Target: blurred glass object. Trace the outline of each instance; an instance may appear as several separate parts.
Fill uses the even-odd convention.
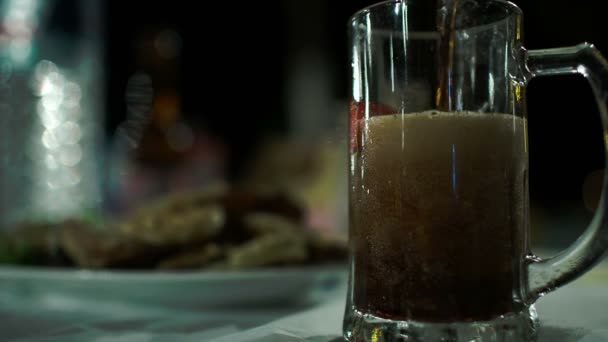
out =
[[[339,234],[346,235],[346,220],[347,173],[340,170],[347,170],[347,146],[345,138],[347,129],[346,101],[338,101],[333,93],[337,71],[331,65],[331,52],[333,47],[328,34],[331,27],[327,2],[320,0],[307,1],[307,6],[301,6],[296,2],[284,2],[285,29],[289,38],[286,42],[285,68],[286,72],[284,85],[287,126],[287,134],[281,138],[276,138],[262,145],[248,172],[248,182],[288,189],[290,193],[308,208],[307,225],[322,232],[335,235]],[[308,20],[312,17],[316,17],[316,25],[310,25]]]
[[[43,22],[45,11],[48,7],[49,1],[24,0],[5,0],[0,3],[0,17],[2,28],[0,35],[0,58],[11,61],[11,66],[16,68],[27,67],[34,56],[34,36],[38,28]]]
[[[98,210],[101,204],[101,176],[99,172],[103,157],[101,128],[103,124],[103,80],[101,75],[103,50],[101,27],[102,13],[99,0],[66,2],[26,0],[0,0],[0,111],[3,119],[0,137],[0,227],[5,228],[22,221],[56,220],[87,215]]]
[[[179,32],[170,27],[147,27],[135,37],[133,46],[137,71],[127,81],[125,100],[127,107],[127,117],[119,126],[114,136],[109,160],[110,168],[108,209],[115,215],[123,214],[144,202],[170,193],[208,185],[224,178],[224,150],[223,145],[207,134],[205,129],[189,118],[197,116],[201,113],[185,113],[182,104],[182,92],[180,88],[181,71],[180,66],[182,39]]]

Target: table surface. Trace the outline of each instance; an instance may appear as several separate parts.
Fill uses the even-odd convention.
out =
[[[0,341],[94,341],[98,342],[121,341],[212,341],[222,342],[307,341],[323,342],[337,340],[340,335],[346,284],[342,283],[326,294],[323,301],[314,305],[307,303],[286,306],[188,310],[171,309],[166,307],[151,307],[125,301],[85,302],[50,296],[43,301],[26,301],[6,293],[0,293]],[[540,341],[608,341],[608,263],[603,263],[579,280],[540,299],[536,306],[542,323]]]

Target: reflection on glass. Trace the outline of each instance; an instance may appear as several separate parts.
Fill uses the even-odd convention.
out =
[[[81,185],[81,176],[86,166],[83,162],[83,153],[80,142],[83,137],[80,117],[71,117],[66,114],[73,110],[80,111],[81,88],[76,81],[70,80],[53,62],[44,60],[37,64],[31,82],[34,92],[39,98],[36,108],[42,132],[39,140],[33,138],[32,145],[34,160],[34,177],[41,186],[33,187],[30,196],[33,200],[36,212],[45,214],[49,216],[60,216],[77,215],[82,203],[73,200],[73,198],[83,199],[83,192],[87,192]],[[53,204],[49,205],[52,200]]]

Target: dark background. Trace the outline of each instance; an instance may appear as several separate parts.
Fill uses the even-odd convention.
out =
[[[107,80],[107,132],[109,136],[125,118],[125,89],[128,78],[139,70],[151,74],[154,85],[173,87],[180,93],[182,114],[188,120],[199,124],[227,145],[230,151],[228,167],[230,177],[238,177],[240,169],[266,135],[288,134],[291,129],[289,115],[290,99],[287,86],[294,74],[293,60],[303,52],[314,55],[327,67],[328,92],[327,115],[339,116],[346,113],[332,110],[337,102],[346,105],[349,92],[347,24],[348,16],[374,1],[351,0],[343,2],[318,0],[199,2],[174,0],[170,2],[108,1],[104,3]],[[591,192],[599,187],[599,181],[589,181],[591,172],[603,168],[602,136],[596,107],[589,87],[583,77],[571,76],[533,80],[528,89],[531,172],[530,187],[534,212],[539,216],[569,215],[586,220],[590,218],[591,210],[585,209],[583,191],[584,182],[591,182]],[[516,1],[525,13],[525,39],[527,48],[532,49],[571,45],[586,41],[593,42],[604,54],[608,54],[608,37],[602,23],[605,18],[602,2],[586,0],[573,4],[564,0],[542,1],[521,1]],[[141,51],[142,42],[165,29],[174,30],[181,38],[182,49],[176,61],[167,66],[150,62]],[[69,8],[71,0],[66,0],[62,3]],[[341,118],[337,117],[327,122],[339,122]]]

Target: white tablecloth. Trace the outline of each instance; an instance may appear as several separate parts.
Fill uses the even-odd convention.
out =
[[[345,294],[345,284],[341,284],[325,302],[311,308],[299,306],[267,308],[229,309],[206,311],[185,311],[156,307],[144,307],[126,302],[87,302],[50,297],[38,302],[11,301],[10,295],[0,293],[0,341],[92,341],[100,342],[179,341],[248,342],[301,341],[327,342],[340,338]],[[542,323],[540,341],[582,342],[608,341],[608,268],[604,266],[576,282],[542,298],[537,306]]]
[[[608,341],[608,287],[580,284],[566,287],[555,293],[540,300],[537,306],[541,322],[539,342],[600,342]],[[213,339],[212,342],[240,342],[309,341],[320,342],[339,341],[344,305],[344,301],[336,298],[336,300],[311,310],[278,320],[257,328]]]

